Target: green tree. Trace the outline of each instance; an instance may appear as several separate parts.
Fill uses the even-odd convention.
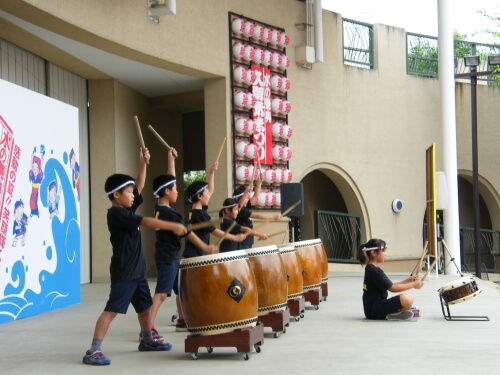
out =
[[[195,171],[185,172],[183,176],[183,187],[184,191],[186,191],[188,186],[193,182],[196,181],[206,181],[206,173],[205,169],[200,171]]]

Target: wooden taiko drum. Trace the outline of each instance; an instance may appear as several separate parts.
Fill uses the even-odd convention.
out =
[[[274,245],[256,248],[246,249],[255,277],[258,291],[258,314],[259,316],[286,309],[288,298],[288,290],[286,270],[280,255],[279,249]]]
[[[303,270],[303,289],[304,293],[321,288],[322,276],[322,269],[321,260],[319,255],[315,248],[317,240],[307,240],[292,243],[296,249],[299,260]]]
[[[241,328],[255,327],[257,321],[258,297],[256,280],[247,253],[243,250],[182,259],[180,263],[179,291],[182,309],[189,332],[202,335],[212,335],[231,332]]]
[[[438,290],[443,301],[445,305],[457,304],[465,301],[476,296],[482,292],[478,287],[478,286],[474,277],[463,277],[447,284],[446,284]]]
[[[302,268],[294,245],[292,244],[280,245],[279,248],[280,254],[284,264],[287,275],[288,283],[288,300],[292,300],[294,299],[301,298],[303,294],[303,281]]]
[[[322,283],[327,283],[328,279],[328,259],[325,248],[321,240],[322,239],[316,239],[314,243],[315,249],[320,257],[322,274]]]

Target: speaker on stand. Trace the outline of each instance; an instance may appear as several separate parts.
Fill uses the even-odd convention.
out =
[[[291,235],[290,242],[300,241],[300,229],[298,217],[304,216],[304,191],[302,183],[285,183],[280,186],[281,202],[281,213],[283,213],[299,201],[301,202],[289,212],[285,215],[291,219],[290,224],[290,233]]]

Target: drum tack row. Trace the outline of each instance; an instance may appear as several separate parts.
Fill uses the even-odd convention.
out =
[[[246,361],[253,348],[258,354],[264,341],[264,327],[270,327],[276,338],[287,329],[292,316],[297,322],[304,317],[305,303],[309,302],[317,310],[321,301],[326,301],[328,293],[328,262],[325,249],[320,239],[316,239],[277,246],[275,245],[190,258],[182,259],[180,267],[180,299],[189,333],[185,341],[185,353],[191,353],[192,359],[198,359],[198,349],[205,346],[210,354],[214,347],[235,347]]]

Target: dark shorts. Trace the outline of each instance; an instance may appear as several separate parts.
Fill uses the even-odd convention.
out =
[[[156,264],[157,272],[157,282],[155,290],[155,294],[165,293],[170,297],[172,289],[176,295],[179,295],[178,286],[178,278],[180,261],[175,261],[170,264],[162,263]]]
[[[365,305],[365,314],[366,318],[371,319],[384,320],[388,314],[398,313],[402,306],[400,300],[400,295],[397,295],[382,301],[380,301],[374,305],[369,307],[369,310]]]
[[[152,298],[147,279],[144,277],[136,280],[112,283],[109,297],[104,310],[110,312],[126,314],[127,310],[131,303],[137,313],[141,313],[151,307],[152,303]]]

